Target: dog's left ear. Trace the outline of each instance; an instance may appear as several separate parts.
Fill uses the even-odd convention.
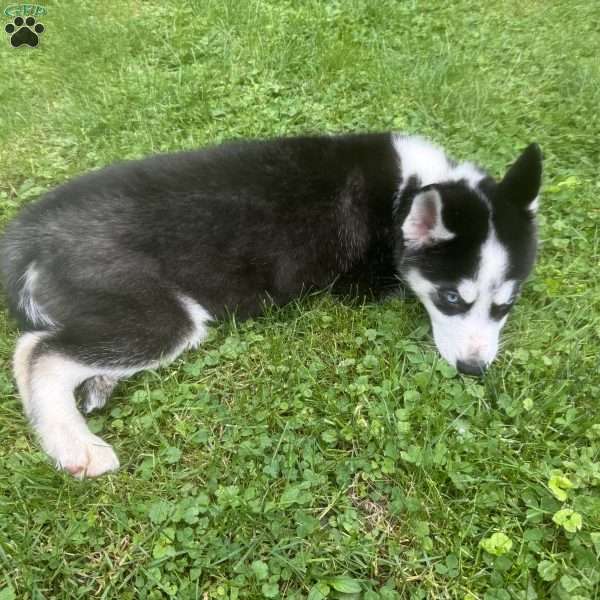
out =
[[[442,199],[439,191],[433,188],[425,188],[414,196],[410,210],[402,226],[402,232],[405,245],[414,248],[429,246],[440,242],[450,240],[456,236],[445,227],[442,217]]]
[[[500,197],[504,197],[515,204],[532,212],[537,211],[537,197],[541,186],[542,172],[542,155],[540,147],[537,144],[533,143],[526,148],[515,162],[508,170],[498,187]]]

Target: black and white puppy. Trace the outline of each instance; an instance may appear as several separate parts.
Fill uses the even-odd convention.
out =
[[[477,375],[495,358],[501,328],[534,262],[536,249],[535,213],[542,172],[540,149],[530,144],[499,183],[473,164],[452,162],[441,149],[421,138],[387,133],[382,134],[306,137],[237,143],[118,164],[68,182],[25,208],[6,230],[0,248],[4,283],[9,305],[23,332],[15,350],[14,371],[24,408],[44,448],[58,466],[77,476],[97,476],[120,466],[112,447],[90,432],[76,404],[75,390],[81,390],[84,413],[103,406],[119,378],[167,363],[205,338],[209,322],[234,311],[241,318],[259,313],[266,303],[284,304],[309,289],[330,287],[337,291],[368,290],[375,294],[389,288],[390,282],[401,278],[416,294],[430,314],[435,342],[442,356],[461,371]]]

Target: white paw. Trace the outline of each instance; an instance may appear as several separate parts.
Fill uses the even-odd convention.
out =
[[[119,468],[119,461],[112,447],[99,437],[88,431],[75,431],[63,426],[50,432],[40,433],[41,441],[45,450],[55,462],[57,467],[67,471],[77,478],[82,479],[86,477],[96,477],[108,472],[115,471]]]

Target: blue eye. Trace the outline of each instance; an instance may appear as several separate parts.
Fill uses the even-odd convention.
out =
[[[457,304],[460,300],[460,295],[455,291],[450,290],[443,293],[444,297],[447,302],[451,304]]]

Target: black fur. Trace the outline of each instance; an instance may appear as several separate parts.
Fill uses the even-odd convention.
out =
[[[162,156],[112,166],[76,179],[52,191],[36,203],[29,206],[9,226],[3,239],[2,264],[11,309],[24,330],[37,328],[18,305],[22,274],[33,260],[40,275],[38,300],[61,328],[48,343],[87,361],[105,365],[142,362],[155,358],[157,353],[168,353],[192,324],[173,295],[178,291],[193,297],[216,319],[232,311],[243,317],[259,313],[265,302],[286,303],[304,290],[327,287],[336,282],[338,289],[351,284],[375,290],[394,274],[391,205],[398,182],[397,160],[387,134],[287,139],[270,142],[233,143],[210,149]]]

